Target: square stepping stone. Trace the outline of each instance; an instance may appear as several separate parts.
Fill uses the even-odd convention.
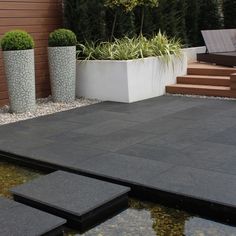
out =
[[[0,235],[7,236],[20,236],[18,235],[30,236],[34,235],[35,236],[43,235],[52,236],[63,235],[63,226],[66,222],[66,220],[31,207],[13,201],[8,199],[0,198]]]
[[[83,176],[62,171],[58,171],[39,178],[33,181],[14,188],[11,191],[16,201],[23,203],[67,219],[68,226],[75,228],[83,232],[112,216],[120,212],[128,207],[128,194],[130,188],[114,184]]]

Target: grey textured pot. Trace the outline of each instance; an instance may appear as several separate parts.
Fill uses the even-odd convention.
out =
[[[31,50],[27,50],[5,51],[3,52],[3,56],[5,68],[6,77],[8,86],[10,105],[11,112],[15,113],[19,113],[30,112],[34,111],[36,107],[35,84],[35,74],[34,55],[34,51],[32,48]]]
[[[76,48],[75,46],[71,46],[69,47],[49,47],[48,50],[49,61],[50,75],[52,94],[54,102],[70,102],[75,100],[75,96],[76,74]]]

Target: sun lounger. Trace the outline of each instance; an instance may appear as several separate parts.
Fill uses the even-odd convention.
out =
[[[204,39],[206,46],[207,50],[206,53],[197,54],[197,60],[201,62],[205,62],[212,63],[219,65],[228,66],[236,66],[236,29],[228,29],[226,30],[206,30],[202,31],[202,35]]]

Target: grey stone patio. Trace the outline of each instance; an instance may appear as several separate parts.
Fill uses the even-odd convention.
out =
[[[45,176],[44,176],[25,184],[13,188],[11,191],[15,200],[28,205],[66,219],[68,226],[75,228],[83,232],[91,227],[100,223],[118,213],[124,210],[128,207],[128,194],[130,188],[94,179],[79,175],[61,171],[57,171]]]
[[[178,198],[179,202],[193,200],[194,204],[198,201],[209,208],[213,206],[228,208],[236,214],[236,101],[168,96],[156,98],[132,104],[126,104],[107,102],[21,122],[0,127],[0,147],[2,158],[16,160],[42,166],[70,171],[129,186],[140,197],[152,197],[159,201],[162,197],[167,199]]]
[[[23,235],[29,236],[32,235],[62,235],[63,230],[62,226],[66,223],[66,220],[38,210],[27,206],[4,198],[0,198],[0,235],[4,236]]]

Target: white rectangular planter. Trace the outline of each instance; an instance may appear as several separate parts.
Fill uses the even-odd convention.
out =
[[[153,57],[142,59],[122,61],[97,60],[85,61],[77,61],[77,82],[76,95],[85,97],[99,99],[105,101],[110,101],[130,103],[158,96],[165,94],[165,86],[176,83],[176,77],[182,75],[186,75],[187,65],[187,59],[185,53],[180,57],[171,56],[171,61],[167,62],[161,57]]]
[[[205,53],[206,51],[206,47],[204,46],[200,46],[202,47],[196,47],[186,48],[182,49],[182,53],[183,51],[186,55],[188,60],[188,63],[192,63],[197,61],[197,54],[200,53]]]

